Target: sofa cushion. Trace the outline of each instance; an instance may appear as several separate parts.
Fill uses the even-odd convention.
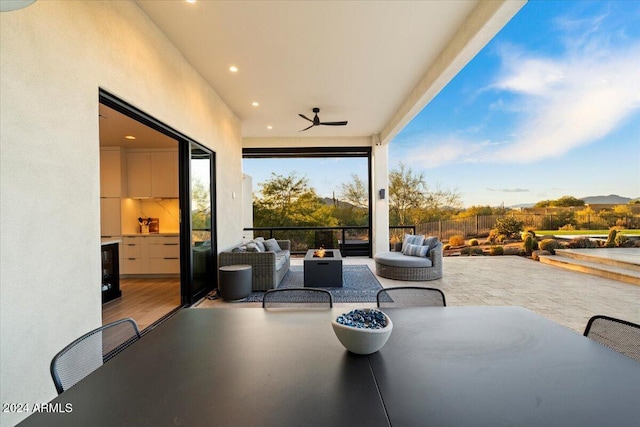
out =
[[[407,244],[420,245],[422,245],[424,240],[424,236],[420,235],[415,235],[405,234],[403,241],[402,248],[403,253]]]
[[[259,252],[266,252],[266,248],[264,242],[264,238],[260,237],[259,237],[255,239],[250,242],[255,243],[259,250]]]
[[[278,252],[282,251],[282,250],[275,238],[274,238],[269,239],[264,241],[264,245],[267,251]]]
[[[276,270],[280,270],[287,261],[290,255],[289,256],[289,251],[279,251],[281,252],[276,252]]]
[[[242,252],[247,252],[247,247],[246,245],[242,245],[240,246],[234,247],[231,252],[235,253]]]
[[[426,237],[424,240],[423,245],[427,247],[427,255],[425,256],[429,256],[429,252],[434,248],[436,247],[439,242],[439,241],[438,237],[434,236],[429,236],[431,237]]]
[[[402,253],[405,255],[409,256],[422,257],[426,257],[428,252],[428,246],[420,245],[407,244],[403,250]]]
[[[251,241],[246,244],[246,248],[247,252],[263,252],[260,247],[259,247],[255,241]]]
[[[432,267],[433,265],[430,258],[422,257],[408,256],[404,255],[400,252],[385,252],[375,255],[375,261],[382,264],[392,267]]]

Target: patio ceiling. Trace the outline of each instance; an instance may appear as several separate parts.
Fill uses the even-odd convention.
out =
[[[338,138],[367,137],[378,134],[382,143],[388,143],[522,7],[526,0],[464,1],[439,0],[425,1],[200,1],[193,3],[174,1],[136,0],[140,7],[209,83],[242,121],[243,138],[331,137]],[[302,113],[313,119],[312,107],[319,107],[321,121],[349,120],[345,127],[322,126],[300,133],[309,123],[297,115]],[[240,70],[236,73],[228,71],[233,64]]]

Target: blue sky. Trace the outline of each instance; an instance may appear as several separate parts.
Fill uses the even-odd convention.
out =
[[[634,198],[640,195],[640,1],[625,0],[609,1],[530,0],[502,31],[394,138],[389,147],[390,167],[395,169],[401,161],[417,172],[424,172],[428,185],[458,190],[465,206],[478,205],[509,206],[569,195],[579,197],[613,194]],[[267,177],[264,170],[293,170],[315,180],[311,183],[322,196],[339,191],[341,182],[347,181],[352,169],[362,177],[366,177],[366,164],[351,166],[347,158],[333,167],[333,178],[321,177],[309,171],[321,169],[296,161],[284,166],[281,161],[244,161],[245,172],[254,176],[254,185]]]

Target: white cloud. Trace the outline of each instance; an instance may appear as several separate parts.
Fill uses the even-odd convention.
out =
[[[472,163],[484,160],[482,157],[485,150],[492,144],[487,141],[480,142],[468,141],[451,138],[444,140],[431,136],[424,136],[415,139],[407,144],[411,147],[404,153],[402,162],[408,165],[418,165],[422,168],[429,169],[453,163]],[[428,150],[424,148],[426,144],[420,141],[430,141]]]
[[[596,51],[592,49],[580,55],[562,59],[523,59],[521,54],[505,53],[504,63],[507,68],[494,87],[522,95],[519,101],[523,116],[517,128],[516,136],[512,142],[495,153],[496,158],[505,161],[533,161],[560,156],[579,146],[585,145],[608,134],[640,107],[640,43],[625,49]]]

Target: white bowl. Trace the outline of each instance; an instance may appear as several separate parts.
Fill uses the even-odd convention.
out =
[[[381,329],[358,328],[339,324],[336,320],[332,320],[332,327],[338,339],[347,350],[353,353],[361,355],[366,355],[374,353],[381,349],[387,341],[393,329],[393,324],[390,318],[384,312],[387,322],[387,326]],[[374,309],[363,309],[363,311],[378,311]]]

